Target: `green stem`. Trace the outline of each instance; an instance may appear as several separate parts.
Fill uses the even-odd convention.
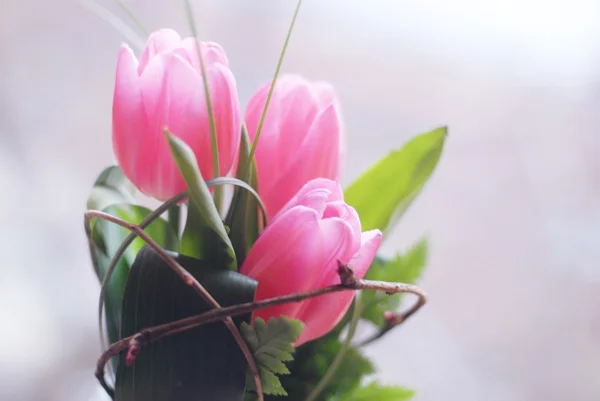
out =
[[[348,333],[335,358],[322,378],[306,399],[306,401],[315,401],[332,379],[341,364],[355,334],[362,309],[361,304],[361,296],[355,296],[354,308],[351,321],[350,321]]]
[[[167,248],[176,252],[175,245],[178,241],[180,231],[181,217],[181,207],[175,204],[168,211],[168,224],[172,227],[172,231],[169,231],[166,238]]]
[[[199,59],[207,110],[209,116],[209,120],[213,165],[213,178],[221,177],[220,171],[218,147],[218,141],[213,107],[209,88],[207,72],[206,71],[204,59],[201,49],[196,26],[193,16],[193,10],[189,0],[184,0],[188,22],[196,43],[196,49]],[[223,190],[222,187],[215,187],[214,200],[218,210],[221,211],[223,194]]]
[[[271,84],[259,122],[255,136],[244,171],[246,171],[250,168],[262,129],[267,112],[275,85],[277,79],[280,72],[281,67],[287,48],[302,2],[302,0],[298,0],[296,8],[281,52]],[[246,177],[244,173],[243,177]]]
[[[117,4],[128,16],[137,26],[140,31],[146,36],[148,36],[148,31],[141,22],[129,8],[120,0],[114,0]]]

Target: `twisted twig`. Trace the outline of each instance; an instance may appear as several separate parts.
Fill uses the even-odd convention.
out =
[[[164,337],[197,327],[204,324],[252,312],[256,310],[288,303],[300,302],[312,298],[331,293],[350,290],[372,290],[383,291],[388,294],[403,293],[411,293],[417,295],[419,300],[411,309],[410,316],[426,303],[426,294],[416,286],[408,284],[366,280],[357,279],[349,266],[340,263],[339,272],[341,284],[304,292],[300,292],[283,296],[266,299],[261,301],[246,303],[208,311],[201,314],[169,323],[144,329],[138,333],[123,339],[111,345],[100,357],[97,364],[96,375],[101,384],[106,388],[104,378],[104,367],[109,360],[123,351],[138,353],[143,347]]]
[[[147,234],[137,225],[100,211],[93,210],[85,212],[84,216],[86,232],[89,230],[91,218],[101,218],[123,227],[135,233],[157,252],[164,262],[168,264],[183,281],[190,286],[209,303],[216,309],[221,309],[220,305],[193,276],[178,263]],[[230,316],[223,316],[221,319],[233,335],[248,363],[250,371],[256,383],[258,381],[258,387],[260,390],[260,378],[256,364],[253,355]],[[114,398],[114,390],[106,383],[102,368],[102,374],[97,376],[100,383],[110,396]],[[138,348],[132,346],[131,350],[133,355],[134,351],[139,352]]]

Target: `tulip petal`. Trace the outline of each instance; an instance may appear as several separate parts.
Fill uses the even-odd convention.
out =
[[[212,161],[209,153],[199,151],[210,145],[209,129],[201,77],[186,60],[173,53],[162,53],[151,60],[141,77],[144,102],[148,126],[144,136],[153,151],[144,153],[144,160],[138,161],[145,169],[147,183],[153,183],[152,196],[160,200],[168,198],[185,189],[185,184],[174,162],[163,133],[163,128],[167,128],[195,151],[201,171],[204,176],[203,166],[208,165],[212,170]],[[200,154],[207,155],[199,158]]]
[[[240,134],[241,130],[239,103],[237,88],[235,79],[231,71],[222,64],[219,63],[212,66],[208,71],[209,86],[215,119],[216,130],[218,141],[220,172],[222,176],[230,172],[233,166],[234,161],[238,154],[241,138]],[[212,165],[210,168],[212,178]]]
[[[305,323],[306,327],[300,337],[296,346],[320,337],[324,335],[334,328],[343,317],[350,306],[354,295],[354,291],[345,291],[341,292],[333,293],[306,301],[301,312],[297,317]],[[348,264],[352,267],[357,278],[363,278],[371,264],[381,243],[382,235],[379,230],[373,230],[361,234],[361,249],[350,260]],[[322,282],[316,288],[320,288],[341,283],[336,269],[330,269],[324,277]]]
[[[272,221],[291,208],[297,205],[303,205],[311,208],[317,211],[318,214],[321,218],[326,208],[326,202],[330,202],[341,201],[343,198],[343,192],[339,182],[323,178],[316,178],[306,183],[297,193],[293,198],[289,200],[285,206],[281,208],[277,215],[273,217]]]
[[[139,182],[140,169],[138,159],[146,150],[144,141],[140,137],[140,132],[145,132],[145,122],[142,97],[137,69],[138,63],[133,52],[127,45],[123,45],[120,50],[117,63],[112,115],[112,130],[113,150],[118,163],[125,175],[137,186]]]
[[[190,63],[193,67],[199,71],[201,71],[200,61],[197,53],[199,44],[203,57],[205,66],[208,68],[216,64],[221,64],[228,68],[228,59],[223,49],[219,44],[212,42],[202,42],[192,37],[184,38],[173,51],[175,53],[179,55]]]
[[[320,274],[322,254],[321,238],[319,234],[319,222],[315,211],[300,205],[290,210],[279,219],[268,227],[255,243],[251,249],[240,270],[241,273],[259,281],[256,293],[255,300],[259,300],[288,294],[313,288],[315,277]],[[301,304],[293,303],[256,311],[253,317],[261,317],[266,320],[271,316],[276,316],[284,315],[294,317]]]
[[[311,128],[301,148],[295,150],[295,155],[283,173],[279,170],[270,187],[274,190],[266,192],[264,201],[270,214],[282,208],[294,195],[300,189],[300,185],[316,177],[321,177],[334,180],[338,178],[339,172],[339,156],[340,132],[339,119],[335,107],[331,105],[321,113]],[[259,170],[259,186],[265,172]]]
[[[325,219],[330,218],[340,218],[349,223],[352,228],[354,234],[352,244],[352,254],[358,251],[361,245],[361,237],[357,234],[361,233],[361,223],[358,214],[355,209],[348,205],[342,201],[337,201],[328,203],[322,217]]]
[[[151,34],[148,40],[140,58],[140,62],[138,68],[138,75],[141,75],[144,70],[151,59],[162,52],[171,50],[177,46],[181,40],[181,38],[179,34],[173,30],[169,29],[161,29]]]
[[[267,114],[268,118],[264,121],[255,154],[257,169],[259,176],[258,182],[259,188],[259,193],[265,194],[270,185],[269,180],[273,171],[278,171],[279,159],[277,135],[279,135],[280,107],[277,99],[279,94],[276,90],[272,97]],[[258,89],[252,96],[247,105],[244,120],[247,127],[249,137],[252,142],[255,140],[256,134],[271,83],[267,83]]]

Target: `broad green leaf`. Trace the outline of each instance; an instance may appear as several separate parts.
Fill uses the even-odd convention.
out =
[[[126,283],[129,275],[130,267],[135,259],[137,254],[144,244],[143,240],[138,237],[133,242],[126,250],[120,259],[107,285],[105,296],[106,321],[109,340],[112,344],[119,339],[119,331],[121,320],[121,306]],[[131,233],[127,229],[102,219],[96,219],[93,226],[92,237],[96,245],[95,252],[98,264],[98,269],[97,273],[98,279],[102,282],[112,259],[124,240]],[[102,211],[135,224],[140,224],[152,211],[142,206],[125,204],[120,204],[107,207]],[[158,218],[144,230],[148,234],[161,246],[166,247],[169,234],[173,234],[171,226],[164,219]],[[176,242],[172,250],[176,250]]]
[[[271,317],[267,324],[260,318],[256,318],[253,326],[242,322],[241,331],[246,341],[254,356],[258,366],[264,393],[274,395],[287,395],[277,375],[289,374],[289,370],[283,362],[293,361],[293,354],[295,350],[292,344],[296,342],[304,327],[304,325],[301,321],[282,316],[278,318]]]
[[[124,365],[125,353],[121,353],[116,382],[116,401],[216,401],[239,401],[244,400],[247,363],[233,336],[222,322],[214,322],[169,336],[143,347],[132,366]],[[203,313],[212,308],[192,288],[184,283],[152,248],[144,246],[132,266],[123,301],[122,338],[132,335],[143,329]],[[236,272],[216,266],[212,263],[170,253],[174,258],[201,283],[210,294],[223,306],[229,306],[253,301],[257,282]],[[250,320],[251,314],[233,318],[237,325]]]
[[[393,151],[378,162],[348,187],[345,192],[345,201],[356,209],[360,217],[363,231],[374,229],[379,229],[383,231],[392,226],[404,213],[418,195],[433,172],[441,155],[447,131],[445,127],[417,136],[411,140],[400,149]]]
[[[230,269],[237,270],[236,256],[226,229],[208,187],[203,179],[198,167],[196,157],[187,144],[167,132],[166,136],[174,159],[187,185],[189,197],[188,221],[181,242],[180,252],[185,255],[202,259],[221,260],[220,256],[206,255],[206,252],[214,252],[216,248],[220,255],[222,250],[229,256],[225,260]],[[213,239],[206,237],[211,235],[205,228],[209,227],[220,240],[222,246],[215,245]]]
[[[304,344],[295,350],[294,360],[287,365],[291,374],[280,377],[281,383],[289,395],[285,401],[304,401],[321,379],[339,351],[341,346],[338,333],[331,333],[326,336],[314,341]],[[355,347],[349,347],[345,355],[343,362],[327,386],[317,399],[317,401],[328,401],[332,396],[346,393],[358,386],[364,376],[374,373],[374,368],[370,361]],[[281,401],[280,397],[266,396],[265,401]]]
[[[118,166],[109,166],[103,170],[95,182],[87,202],[87,210],[103,210],[110,205],[134,202],[135,187],[124,175]]]
[[[259,232],[259,220],[258,203],[256,199],[252,196],[243,188],[236,186],[234,192],[225,222],[226,226],[230,227],[230,232],[229,236],[231,240],[236,254],[238,266],[241,266],[249,250],[258,236]],[[249,156],[250,148],[250,142],[245,125],[242,126],[241,142],[236,177],[250,185],[256,190],[256,167],[254,161],[250,165],[251,171],[247,172],[245,170]]]
[[[386,386],[378,384],[375,380],[366,386],[357,388],[354,390],[340,397],[336,397],[334,401],[406,401],[412,399],[415,393],[414,391],[398,386]]]
[[[399,254],[393,259],[389,260],[385,260],[377,256],[368,271],[365,278],[372,280],[395,282],[399,282],[413,284],[419,279],[426,265],[427,260],[428,248],[427,240],[423,239],[415,245],[404,254]],[[383,316],[386,311],[395,312],[399,307],[403,294],[388,295],[382,292],[374,291],[364,291],[361,293],[363,309],[361,317],[371,322],[378,327],[383,327],[385,322]]]

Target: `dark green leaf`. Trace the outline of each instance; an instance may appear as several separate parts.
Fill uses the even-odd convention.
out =
[[[384,231],[403,215],[411,203],[418,195],[433,172],[441,155],[447,131],[445,127],[417,136],[411,140],[400,149],[393,151],[374,165],[347,188],[344,195],[346,203],[354,207],[359,214],[363,230],[379,229]]]
[[[267,325],[261,318],[256,318],[254,322],[254,327],[248,324],[242,323],[241,332],[253,353],[258,366],[264,393],[274,395],[287,395],[276,374],[289,374],[289,370],[283,362],[294,360],[292,354],[295,350],[292,344],[296,342],[304,327],[304,325],[301,321],[282,316],[278,318],[271,317]]]
[[[291,374],[280,377],[281,383],[288,393],[287,401],[304,401],[321,379],[336,356],[341,346],[337,333],[333,333],[314,341],[305,344],[297,348],[294,359],[288,366]],[[363,376],[373,373],[374,369],[370,361],[355,347],[349,347],[345,355],[344,360],[330,382],[317,399],[317,401],[327,401],[334,395],[345,394],[359,385]],[[281,399],[270,396],[264,398],[269,401],[275,401]]]
[[[187,185],[190,198],[189,202],[188,219],[181,242],[181,253],[191,257],[195,257],[201,259],[224,260],[230,269],[237,270],[236,256],[231,242],[208,187],[202,177],[194,154],[187,144],[167,132],[166,136],[174,159]],[[215,246],[213,239],[206,237],[212,233],[206,230],[207,226],[214,233],[221,242],[221,246]],[[215,247],[220,254],[222,250],[229,256],[225,259],[206,252],[215,253]]]
[[[259,231],[258,206],[257,200],[244,189],[236,186],[234,192],[227,216],[225,220],[227,226],[231,228],[230,237],[236,254],[238,266],[241,266],[249,250],[258,236]],[[254,161],[250,166],[251,171],[247,172],[245,170],[247,164],[250,151],[250,141],[244,124],[242,127],[242,137],[236,174],[237,178],[249,184],[256,190],[256,169]]]
[[[138,236],[126,250],[120,259],[108,283],[105,295],[107,328],[110,342],[113,343],[119,339],[119,329],[121,321],[121,308],[123,295],[131,266],[138,252],[145,243]],[[131,232],[127,229],[102,219],[96,219],[92,233],[96,246],[95,251],[98,263],[98,278],[102,282],[111,261],[124,240]],[[135,224],[140,224],[152,211],[142,206],[123,204],[108,206],[104,212]],[[161,246],[166,247],[167,238],[172,232],[172,228],[165,220],[158,218],[144,230],[148,234]],[[172,250],[176,250],[177,244],[176,242]]]
[[[379,257],[375,259],[368,271],[365,278],[372,280],[395,282],[399,282],[413,284],[419,279],[426,265],[428,250],[427,240],[423,239],[415,245],[404,254],[397,255],[394,259],[386,261]],[[380,328],[384,326],[384,312],[388,311],[392,312],[397,310],[400,305],[403,294],[388,295],[382,292],[372,291],[363,291],[361,295],[362,299],[363,311],[361,315],[362,318],[368,320]]]
[[[415,392],[406,388],[395,386],[386,386],[380,385],[375,381],[366,386],[357,388],[354,390],[340,397],[336,397],[335,401],[404,401],[409,400],[414,396]]]
[[[110,166],[103,170],[95,182],[87,202],[87,210],[103,210],[110,205],[126,203],[132,203],[134,200],[135,188],[131,182],[126,178],[118,166]]]
[[[244,399],[247,363],[234,338],[222,322],[215,322],[163,338],[143,348],[132,367],[124,364],[125,353],[121,353],[116,384],[116,401],[240,401]],[[123,302],[122,337],[126,337],[146,328],[199,314],[211,308],[192,288],[184,283],[160,257],[155,251],[146,246],[139,253],[132,267]],[[205,261],[170,254],[193,275],[223,307],[252,301],[257,283],[248,277]],[[233,319],[237,325],[250,320],[250,313]]]

